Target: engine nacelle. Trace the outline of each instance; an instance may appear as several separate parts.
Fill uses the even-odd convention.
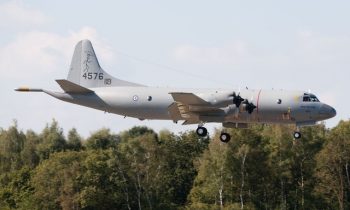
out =
[[[219,93],[212,94],[209,98],[208,102],[213,106],[218,107],[226,107],[232,104],[232,100],[233,100],[232,96],[232,92],[217,92]]]

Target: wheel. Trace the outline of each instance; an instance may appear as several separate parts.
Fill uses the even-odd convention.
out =
[[[207,133],[208,133],[206,128],[205,127],[201,127],[201,126],[197,128],[196,132],[198,136],[203,137],[207,135]]]
[[[301,137],[301,133],[297,131],[295,131],[293,135],[295,139],[300,139]]]
[[[231,138],[231,136],[227,133],[221,133],[220,138],[221,141],[225,143],[229,142]]]

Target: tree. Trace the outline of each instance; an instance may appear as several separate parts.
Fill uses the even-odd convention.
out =
[[[330,208],[337,208],[342,210],[350,208],[350,178],[349,174],[350,150],[350,121],[341,121],[336,127],[332,129],[330,133],[327,137],[324,147],[317,156],[317,161],[318,167],[317,176],[320,183],[317,187],[318,193],[324,198],[325,198]]]
[[[66,141],[57,122],[53,120],[39,135],[30,130],[23,132],[18,129],[16,122],[7,129],[0,129],[0,209],[160,209],[350,209],[350,121],[342,121],[330,131],[322,124],[315,126],[302,128],[303,137],[297,141],[292,138],[293,126],[275,125],[254,125],[246,129],[226,129],[233,139],[226,144],[219,141],[219,130],[215,132],[213,139],[198,137],[194,131],[176,134],[164,129],[158,133],[146,127],[134,127],[117,135],[111,133],[109,129],[102,129],[91,134],[86,142],[81,142],[81,137],[75,129],[70,130]]]
[[[41,159],[48,159],[51,153],[53,153],[63,151],[66,149],[66,141],[64,137],[62,128],[58,127],[58,122],[53,119],[51,125],[46,124],[46,126],[40,135],[41,142],[38,146],[38,151]]]
[[[316,156],[322,148],[324,142],[326,137],[326,128],[324,124],[319,125],[310,127],[306,127],[302,129],[303,136],[302,139],[296,140],[293,141],[293,145],[291,149],[291,164],[290,168],[291,174],[291,182],[289,197],[289,205],[295,209],[319,209],[324,207],[322,204],[322,199],[318,198],[314,194],[316,184],[317,186],[318,181],[315,175],[316,163]],[[319,200],[319,202],[315,202],[315,200]]]
[[[226,167],[227,156],[227,152],[228,148],[226,144],[214,140],[210,142],[208,150],[205,150],[202,156],[198,162],[200,164],[198,170],[198,174],[195,179],[194,184],[189,195],[189,197],[191,204],[191,208],[195,209],[199,208],[204,209],[204,208],[208,209],[213,208],[217,205],[222,209],[226,201],[226,192],[228,180],[230,179],[230,174]],[[217,133],[215,136],[218,137]]]
[[[40,157],[38,153],[38,146],[40,142],[40,137],[33,131],[30,130],[26,132],[26,136],[23,151],[22,149],[21,156],[22,160],[25,165],[31,168],[35,168],[39,163],[40,161]]]
[[[35,209],[35,204],[33,200],[33,195],[34,189],[30,182],[31,175],[31,171],[29,167],[24,167],[19,170],[10,172],[11,173],[4,174],[0,176],[0,203],[1,209]]]
[[[199,171],[190,194],[191,206],[192,209],[201,208],[240,209],[253,208],[254,204],[258,207],[264,203],[262,198],[267,197],[264,193],[268,187],[269,168],[267,164],[267,154],[264,148],[266,144],[256,128],[243,130],[231,129],[229,131],[233,139],[227,145],[217,140],[210,141],[209,150],[205,151],[200,161]],[[215,139],[218,139],[220,133],[217,130]]]
[[[118,162],[116,161],[115,154],[111,148],[106,150],[93,150],[87,151],[86,155],[86,159],[82,162],[83,169],[83,173],[78,178],[78,188],[79,190],[78,201],[81,209],[99,209],[104,210],[123,209],[127,209],[127,205],[125,205],[123,190],[126,184],[123,179],[119,174],[118,168],[119,168]]]
[[[80,208],[80,204],[79,200],[80,196],[79,192],[81,187],[79,182],[80,178],[85,172],[81,162],[86,158],[87,154],[82,152],[57,152],[59,153],[52,154],[49,159],[45,160],[34,170],[34,174],[32,180],[32,184],[35,188],[34,196],[36,203],[38,209],[76,209]]]
[[[9,171],[20,169],[22,166],[21,152],[23,149],[26,136],[22,133],[24,132],[19,131],[17,126],[17,122],[15,121],[13,126],[11,126],[6,130],[2,130],[0,133],[0,173],[7,172],[11,172]]]
[[[67,147],[70,150],[76,151],[80,151],[82,148],[82,139],[80,135],[78,134],[76,129],[74,128],[68,132]]]
[[[174,207],[182,206],[187,203],[187,199],[194,182],[196,175],[197,177],[198,170],[195,166],[198,162],[200,157],[205,149],[207,149],[210,140],[208,137],[202,138],[198,137],[194,131],[182,133],[178,136],[171,134],[167,137],[169,138],[160,139],[163,153],[161,157],[162,182],[160,183],[163,189],[161,192],[161,197],[170,204]]]
[[[109,129],[102,129],[98,131],[97,131],[90,136],[87,140],[85,144],[85,146],[89,149],[96,149],[94,150],[100,149],[104,149],[116,147],[116,146],[118,142],[118,138],[116,135],[112,134],[111,134]]]

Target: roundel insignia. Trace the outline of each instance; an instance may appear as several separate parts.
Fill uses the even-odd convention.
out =
[[[133,96],[133,101],[138,101],[138,96],[136,95]]]

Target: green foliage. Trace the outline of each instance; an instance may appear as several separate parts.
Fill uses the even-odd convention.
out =
[[[88,149],[93,149],[95,150],[100,149],[104,149],[116,147],[117,143],[118,140],[116,135],[111,134],[109,129],[102,129],[92,134],[87,140],[85,145],[87,148]]]
[[[75,151],[80,151],[82,148],[82,140],[81,136],[76,132],[78,131],[74,128],[68,132],[67,147],[67,149]]]
[[[64,137],[62,128],[59,127],[57,121],[53,120],[51,124],[52,125],[46,125],[46,126],[40,135],[41,140],[38,146],[38,151],[39,155],[42,160],[47,159],[48,159],[51,153],[53,153],[63,151],[66,149],[66,142],[65,137]]]
[[[333,130],[327,130],[324,125],[302,128],[303,137],[299,140],[293,140],[291,134],[294,128],[290,126],[253,126],[247,129],[227,129],[233,139],[227,144],[218,141],[219,129],[212,138],[199,138],[194,131],[177,134],[164,130],[157,133],[146,127],[134,127],[117,135],[111,133],[109,129],[101,129],[92,134],[84,141],[75,129],[68,131],[67,140],[57,122],[53,120],[51,124],[47,125],[39,135],[30,130],[24,133],[18,129],[16,122],[7,129],[0,129],[0,209],[160,209],[350,209],[350,121],[341,121]]]
[[[32,183],[35,189],[34,197],[38,205],[37,208],[40,209],[59,209],[60,206],[63,209],[75,209],[79,204],[77,200],[78,198],[78,190],[79,180],[83,173],[81,165],[81,161],[86,155],[85,153],[71,152],[62,152],[53,154],[50,158],[44,161],[34,170],[34,174],[32,179]]]
[[[25,136],[22,132],[18,130],[17,126],[17,122],[14,122],[14,125],[8,128],[8,130],[1,130],[0,133],[0,172],[9,172],[13,170],[16,170],[21,168],[23,164],[21,158],[21,152],[23,149],[25,140]]]
[[[1,174],[0,179],[0,203],[1,209],[34,209],[34,204],[32,196],[34,189],[30,183],[31,175],[31,171],[28,167],[24,167],[21,169],[16,171],[10,172],[12,173]]]
[[[325,203],[329,208],[340,209],[350,209],[350,121],[341,121],[336,127],[332,129],[326,139],[325,145],[321,151],[317,156],[318,168],[316,175],[320,183],[317,186],[317,192],[319,196],[325,199]]]
[[[21,155],[24,165],[25,165],[31,168],[35,168],[39,163],[40,161],[40,157],[38,153],[38,148],[37,148],[40,141],[40,139],[38,135],[35,132],[31,131],[27,131],[23,150],[21,151]]]

